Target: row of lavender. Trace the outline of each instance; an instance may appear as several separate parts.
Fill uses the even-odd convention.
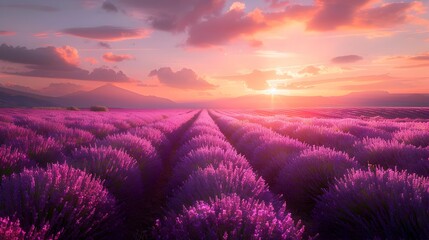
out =
[[[304,228],[299,222],[295,224],[291,217],[276,195],[270,192],[264,180],[256,175],[245,158],[237,153],[227,141],[207,112],[203,111],[191,127],[185,132],[180,141],[180,147],[173,156],[173,170],[168,185],[169,196],[166,206],[167,212],[165,217],[157,221],[152,236],[157,239],[302,239]]]
[[[345,239],[349,238],[366,239],[380,238],[385,239],[425,239],[429,237],[429,179],[409,172],[414,172],[428,176],[428,149],[393,140],[394,136],[404,135],[405,131],[413,132],[412,136],[428,134],[413,130],[420,128],[427,129],[427,123],[408,123],[382,122],[364,123],[360,120],[292,119],[269,119],[236,113],[227,113],[235,118],[216,112],[211,113],[221,130],[235,147],[248,158],[252,166],[269,184],[272,191],[282,194],[290,210],[303,219],[310,233],[319,235],[322,239]],[[334,131],[333,129],[340,126],[347,126],[350,131]],[[407,126],[406,131],[399,126]]]
[[[377,165],[386,168],[396,168],[400,170],[407,170],[425,176],[429,176],[429,129],[429,122],[416,122],[385,120],[373,121],[368,121],[357,119],[339,119],[301,118],[292,118],[279,116],[273,117],[261,117],[253,115],[234,113],[228,113],[228,115],[241,120],[253,122],[270,128],[274,131],[280,134],[300,141],[310,145],[321,146],[330,148],[345,152],[356,159],[361,165]]]
[[[119,112],[106,114],[86,113],[42,112],[24,113],[17,110],[3,110],[0,120],[1,159],[0,214],[0,234],[3,239],[71,239],[94,238],[125,238],[127,232],[133,231],[148,215],[141,211],[150,196],[163,168],[163,157],[169,154],[171,146],[170,142],[175,141],[182,126],[191,120],[196,112],[165,112],[139,113]]]

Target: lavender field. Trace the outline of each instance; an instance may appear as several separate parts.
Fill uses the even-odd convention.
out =
[[[104,112],[50,110],[0,109],[0,239],[429,239],[429,108],[403,108],[371,109],[358,108],[353,109],[292,109],[279,111],[223,110],[171,110],[135,111],[115,110]]]

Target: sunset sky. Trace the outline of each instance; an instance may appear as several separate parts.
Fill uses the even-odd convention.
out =
[[[0,0],[0,84],[12,88],[53,96],[57,96],[82,90],[89,90],[108,83],[146,95],[154,95],[178,101],[189,101],[231,97],[252,94],[319,95],[323,96],[338,95],[361,91],[388,91],[392,93],[429,93],[429,1],[369,0],[258,0],[238,1],[216,0],[81,0],[66,1],[50,0]]]

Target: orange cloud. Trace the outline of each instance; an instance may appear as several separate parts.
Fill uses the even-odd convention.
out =
[[[56,48],[55,50],[57,53],[63,60],[71,65],[78,65],[79,63],[79,56],[78,51],[77,49],[70,46],[62,46],[64,47]]]
[[[121,61],[136,59],[131,55],[126,55],[128,54],[120,55],[116,55],[111,52],[108,52],[104,54],[103,57],[104,60],[110,62],[123,62]]]

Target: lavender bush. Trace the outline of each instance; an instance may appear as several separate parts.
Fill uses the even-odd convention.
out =
[[[356,151],[355,158],[364,166],[369,164],[380,166],[384,168],[397,168],[400,170],[405,170],[427,176],[429,176],[429,149],[417,148],[411,145],[407,145],[394,140],[387,141],[380,139],[369,139],[367,138],[355,144]]]
[[[221,194],[232,194],[234,193],[245,199],[250,198],[254,198],[271,202],[275,199],[273,196],[262,178],[256,176],[252,171],[247,168],[236,168],[231,165],[220,165],[217,169],[212,166],[197,171],[190,175],[188,179],[172,196],[168,204],[168,208],[172,210],[180,210],[184,206],[190,206],[200,200],[207,201],[221,196]]]
[[[37,135],[28,136],[11,139],[6,142],[6,145],[18,150],[26,153],[29,158],[37,163],[38,165],[45,166],[49,163],[61,163],[65,161],[65,156],[63,152],[63,147],[57,142],[52,138],[45,138],[41,136]]]
[[[309,217],[316,201],[316,198],[322,194],[335,179],[341,177],[346,173],[348,169],[357,168],[358,164],[346,154],[329,149],[328,148],[317,148],[306,150],[287,164],[285,164],[278,177],[276,189],[282,193],[285,198],[289,208],[294,210],[302,216]]]
[[[103,146],[99,147],[95,146],[93,147],[86,147],[73,151],[70,158],[69,163],[73,167],[84,170],[104,180],[107,188],[119,198],[124,197],[130,197],[133,195],[138,196],[140,191],[142,191],[140,170],[139,169],[136,160],[132,158],[122,150],[113,149],[111,146]]]
[[[33,161],[30,160],[26,155],[15,149],[15,150],[10,147],[9,147],[2,145],[0,147],[0,177],[4,175],[9,175],[16,172],[19,172],[25,168],[23,167],[30,167],[35,165]]]
[[[132,157],[136,160],[140,168],[144,182],[147,187],[151,186],[157,179],[162,169],[162,163],[156,150],[148,140],[140,138],[136,136],[127,133],[123,134],[109,136],[104,139],[100,144],[118,149],[122,149],[126,152]]]
[[[23,229],[29,229],[34,225],[38,230],[42,229],[46,223],[49,224],[48,234],[54,234],[61,232],[60,239],[74,239],[91,238],[107,236],[118,224],[118,218],[116,208],[116,201],[103,186],[103,182],[80,170],[74,169],[66,165],[53,164],[44,169],[25,170],[19,174],[14,174],[7,178],[3,178],[0,187],[0,216],[9,216],[14,215],[19,219]]]
[[[429,239],[429,179],[402,171],[376,169],[372,171],[354,170],[338,181],[319,199],[314,210],[314,221],[317,230],[324,239],[425,239]]]
[[[224,165],[231,164],[235,168],[250,168],[249,164],[245,158],[232,149],[225,150],[219,147],[203,147],[190,151],[187,155],[183,157],[173,170],[173,175],[171,178],[169,185],[169,189],[173,189],[182,184],[187,180],[192,173],[200,169],[203,169],[211,165],[215,168],[218,168],[220,164]]]
[[[230,196],[224,195],[209,202],[199,201],[192,206],[187,208],[180,214],[171,214],[162,220],[158,220],[153,231],[153,238],[158,239],[228,239],[232,240],[245,239],[303,239],[304,228],[299,222],[295,224],[290,214],[286,213],[284,207],[278,211],[275,211],[272,205],[249,198],[243,199],[234,194]]]

